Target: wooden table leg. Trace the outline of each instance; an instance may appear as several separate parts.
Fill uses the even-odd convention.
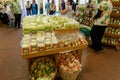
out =
[[[82,54],[83,50],[81,49],[82,50],[78,50],[78,53],[80,62],[81,64]]]

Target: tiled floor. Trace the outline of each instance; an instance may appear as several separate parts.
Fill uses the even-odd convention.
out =
[[[22,36],[22,29],[14,29],[0,23],[0,80],[28,80],[28,74],[27,69],[26,60],[22,58],[20,54],[21,54],[20,47],[20,43]],[[116,51],[112,48],[105,48],[104,51],[100,52],[99,54],[95,52],[91,49],[90,48],[86,48],[83,52],[83,60],[87,59],[87,64],[86,66],[80,74],[78,80],[120,80],[120,50]]]

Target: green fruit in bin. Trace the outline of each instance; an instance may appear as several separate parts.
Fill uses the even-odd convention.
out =
[[[81,12],[80,17],[81,18],[83,18],[83,14]]]
[[[46,58],[39,58],[36,60],[34,61],[36,62],[32,62],[34,63],[30,66],[34,68],[32,72],[31,76],[35,78],[35,80],[43,80],[41,79],[46,80],[52,80],[53,77],[55,77],[50,75],[53,74],[55,72],[55,68],[54,65],[55,65],[52,59],[53,58],[44,57]],[[36,65],[36,63],[37,63],[37,64]]]
[[[38,60],[38,65],[40,66],[42,64],[41,59],[39,62]]]
[[[42,75],[42,71],[38,71],[39,77],[43,76]]]
[[[31,80],[35,80],[34,76],[33,78],[32,76]]]
[[[35,73],[38,71],[36,67],[34,70],[34,74]]]
[[[41,64],[41,69],[44,69],[45,65],[44,67],[44,64]]]
[[[56,66],[52,63],[50,63],[50,66],[52,67]]]
[[[82,21],[82,19],[79,19],[80,24]]]
[[[41,69],[41,67],[42,63],[40,62],[38,62],[38,68]]]
[[[49,62],[49,58],[47,58],[44,60],[48,63]]]
[[[50,67],[47,66],[45,69],[45,70],[48,75]]]
[[[46,74],[46,70],[44,68],[43,70],[43,74],[45,77]]]

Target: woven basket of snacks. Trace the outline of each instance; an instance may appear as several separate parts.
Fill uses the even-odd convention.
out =
[[[76,80],[80,72],[80,70],[78,71],[71,72],[67,72],[62,69],[59,69],[59,71],[60,75],[63,80]]]
[[[37,58],[31,63],[30,70],[30,80],[54,80],[55,77],[57,72],[57,69],[56,69],[54,60],[50,57],[39,57],[41,58]]]
[[[76,80],[81,70],[81,66],[80,61],[75,57],[77,56],[74,56],[71,52],[69,53],[63,53],[65,54],[61,53],[63,54],[60,53],[58,56],[59,72],[59,73],[62,79],[65,80]]]

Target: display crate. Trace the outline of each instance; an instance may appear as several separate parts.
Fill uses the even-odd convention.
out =
[[[28,53],[24,53],[24,55],[22,52],[21,56],[25,59],[27,59],[28,71],[30,71],[30,64],[35,58],[40,57],[49,56],[53,56],[55,59],[55,56],[57,56],[58,53],[68,51],[77,51],[80,57],[79,61],[80,60],[81,63],[82,51],[83,49],[87,47],[88,44],[86,40],[84,43],[76,46],[72,46],[68,47],[67,45],[67,47],[63,47],[51,49],[41,51],[37,51]],[[79,29],[70,29],[68,30],[56,30],[54,31],[56,35],[57,34],[63,34],[70,33],[79,32]],[[56,58],[55,60],[56,64],[57,62]],[[56,66],[58,66],[57,64]]]
[[[87,47],[87,43],[85,44],[83,44],[78,46],[66,47],[53,49],[48,50],[44,51],[33,52],[24,54],[22,54],[22,57],[26,59],[29,58],[31,58],[43,56],[53,55],[59,53],[59,52],[70,51],[83,49]]]

